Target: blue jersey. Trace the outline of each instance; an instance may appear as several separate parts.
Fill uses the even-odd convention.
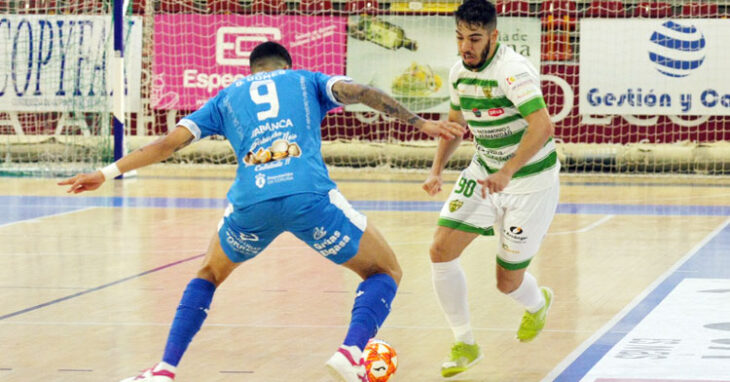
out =
[[[228,199],[236,209],[269,199],[305,192],[326,193],[337,186],[330,178],[321,154],[321,123],[327,112],[339,105],[331,90],[333,83],[349,78],[301,70],[278,70],[253,74],[239,80],[222,90],[201,108],[181,120],[179,124],[189,129],[195,136],[195,141],[210,135],[224,135],[233,147],[239,163],[235,180],[228,194]]]

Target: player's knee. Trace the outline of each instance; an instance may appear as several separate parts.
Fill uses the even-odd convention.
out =
[[[397,261],[395,261],[386,265],[384,264],[373,263],[363,266],[351,267],[354,271],[360,275],[363,279],[367,279],[372,276],[378,274],[386,274],[392,278],[398,286],[402,277],[402,271]]]
[[[432,262],[444,262],[453,260],[455,257],[449,250],[448,246],[444,241],[434,240],[430,248],[430,257]]]
[[[224,281],[228,274],[228,273],[217,270],[210,266],[206,264],[199,269],[197,273],[197,277],[211,282],[217,287]]]
[[[402,270],[398,264],[397,263],[386,272],[389,276],[391,276],[397,285],[399,285],[402,278]]]
[[[380,273],[389,275],[393,279],[398,286],[402,278],[402,270],[397,262],[386,266],[375,266],[371,268],[368,275],[364,276],[364,278],[368,278],[368,277],[376,274],[380,274]]]

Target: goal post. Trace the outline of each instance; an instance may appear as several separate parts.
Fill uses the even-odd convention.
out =
[[[115,161],[121,158],[125,155],[124,133],[125,115],[125,106],[124,53],[124,36],[123,32],[124,20],[124,6],[127,0],[113,0],[113,17],[112,17],[114,29],[113,37],[114,53],[111,72],[113,105],[112,110],[114,146],[113,160]]]

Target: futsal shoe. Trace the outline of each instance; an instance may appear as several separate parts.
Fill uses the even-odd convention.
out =
[[[173,381],[175,376],[174,372],[165,369],[159,363],[152,368],[146,370],[137,376],[124,379],[119,382],[168,382]]]
[[[547,315],[553,300],[553,291],[547,287],[542,287],[540,288],[545,300],[545,305],[539,311],[532,313],[526,311],[524,315],[520,326],[517,333],[518,340],[522,342],[530,342],[541,332],[545,324]]]
[[[350,346],[342,345],[326,363],[330,374],[339,382],[369,382],[364,362],[362,358],[362,351],[356,346]]]
[[[470,345],[463,342],[457,342],[451,349],[450,359],[442,364],[441,371],[442,376],[448,378],[463,372],[473,366],[483,358],[483,354],[477,344]]]

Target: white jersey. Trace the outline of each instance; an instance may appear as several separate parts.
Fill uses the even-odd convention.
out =
[[[515,153],[528,124],[524,117],[546,106],[540,87],[539,74],[526,58],[505,45],[498,44],[494,56],[475,72],[464,66],[461,60],[452,67],[449,78],[450,83],[451,109],[461,111],[474,137],[476,152],[473,160],[477,162],[490,174],[498,171]],[[519,170],[513,176],[503,193],[530,193],[548,188],[557,180],[560,167],[555,150],[554,140],[550,138],[546,144]]]

